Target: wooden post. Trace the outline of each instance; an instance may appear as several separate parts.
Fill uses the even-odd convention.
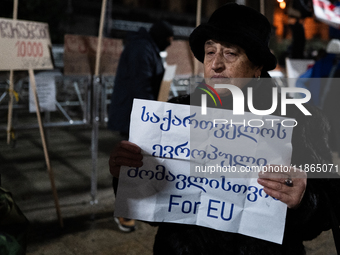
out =
[[[202,4],[202,0],[197,0],[197,5],[196,22],[196,27],[200,25],[201,21],[201,14]],[[198,75],[198,65],[199,63],[197,59],[195,59],[194,62],[194,76]]]
[[[13,10],[13,19],[16,20],[17,18],[18,3],[18,0],[14,0],[14,1],[13,5],[14,3]]]
[[[197,7],[196,22],[196,28],[199,24],[200,26],[201,20],[201,14],[202,4],[202,0],[197,0]]]
[[[12,128],[12,122],[13,106],[13,102],[14,86],[13,79],[14,73],[13,75],[13,70],[10,70],[9,83],[9,97],[8,110],[8,114],[7,131],[7,144],[10,144]]]
[[[103,33],[103,29],[105,17],[106,4],[107,0],[103,0],[102,5],[101,13],[100,22],[99,32],[97,49],[96,56],[95,71],[94,75],[97,76],[99,75],[100,60],[101,54],[101,49]]]
[[[34,75],[34,71],[31,69],[28,70],[29,74],[30,82],[32,89],[32,90],[34,97],[36,109],[36,113],[38,121],[41,139],[42,139],[43,151],[44,151],[45,159],[47,167],[47,171],[48,171],[52,189],[58,219],[61,227],[63,228],[63,220],[61,216],[61,214],[58,197],[55,185],[53,172],[51,167],[47,148],[44,131],[44,127],[43,127],[41,119],[39,102],[37,94],[36,84]]]
[[[265,15],[265,1],[264,0],[260,0],[260,10],[261,14]]]
[[[8,113],[8,117],[7,136],[7,144],[11,144],[10,143],[12,128],[12,122],[13,104],[14,85],[13,77],[14,75],[13,70],[10,70],[9,85],[9,96]],[[14,0],[13,13],[13,19],[15,20],[17,19],[18,1],[19,0]]]

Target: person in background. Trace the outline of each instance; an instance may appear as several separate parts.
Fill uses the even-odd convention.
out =
[[[289,57],[293,59],[304,59],[304,53],[305,45],[306,41],[304,28],[302,23],[301,25],[301,23],[299,18],[295,18],[295,23],[290,25],[289,26],[291,30],[292,36],[292,42],[288,50],[289,52]]]
[[[153,253],[157,255],[200,255],[215,254],[242,255],[246,254],[263,255],[305,255],[303,241],[311,240],[319,235],[322,231],[330,229],[332,220],[329,213],[332,205],[335,209],[336,215],[340,215],[340,203],[339,198],[340,190],[339,179],[329,177],[336,177],[338,173],[324,173],[323,179],[317,179],[321,175],[293,167],[317,164],[327,165],[332,163],[332,158],[328,144],[327,132],[328,126],[319,110],[309,105],[303,105],[313,114],[307,117],[294,105],[288,105],[286,117],[296,119],[298,125],[294,127],[292,138],[292,149],[291,166],[287,166],[288,171],[284,173],[268,172],[259,173],[258,183],[263,187],[265,193],[279,200],[287,205],[287,213],[282,245],[235,233],[220,231],[200,226],[162,222],[154,223],[159,226],[155,240]],[[191,49],[195,57],[204,64],[204,74],[205,82],[212,86],[219,83],[222,79],[227,79],[232,84],[240,88],[247,99],[247,88],[252,87],[254,108],[260,110],[268,110],[272,105],[272,89],[276,85],[269,77],[268,71],[276,67],[276,58],[270,51],[268,44],[271,32],[271,26],[266,17],[249,7],[232,3],[221,6],[213,13],[208,22],[197,27],[191,34],[189,40]],[[140,146],[127,141],[122,141],[112,152],[109,159],[110,173],[118,179],[121,166],[140,167],[144,164]],[[201,89],[197,89],[192,94],[171,99],[171,103],[199,105]],[[221,98],[221,108],[232,109],[233,105],[233,99],[230,91],[226,89],[217,90]],[[276,109],[273,115],[281,116],[280,109]],[[215,105],[208,101],[208,106]],[[293,179],[295,173],[299,176]],[[249,110],[245,104],[245,109]]]
[[[130,115],[134,98],[154,100],[157,100],[158,95],[162,79],[165,71],[160,53],[170,46],[174,35],[172,26],[163,19],[154,23],[148,32],[143,26],[138,32],[129,33],[126,39],[125,46],[120,58],[114,83],[113,91],[109,108],[109,112],[108,129],[115,131],[119,131],[122,138],[128,140],[129,135]],[[131,219],[119,218],[114,218],[121,231],[130,232],[135,230],[135,221]],[[113,179],[113,186],[115,186],[115,179]]]
[[[339,99],[340,93],[339,79],[340,75],[340,39],[331,39],[327,45],[326,52],[323,57],[316,61],[314,65],[301,75],[296,82],[296,87],[307,88],[311,93],[311,99],[309,103],[321,109],[328,119],[330,123],[330,145],[333,151],[336,152],[340,157],[340,115],[339,117],[340,101]]]
[[[166,50],[167,47],[170,46],[173,39],[173,27],[167,22],[162,20],[154,23],[148,32],[144,27],[140,28],[138,32],[133,32],[128,35],[124,48],[120,58],[114,83],[114,87],[109,108],[109,113],[108,128],[113,131],[119,131],[123,138],[128,138],[130,119],[130,115],[134,98],[154,100],[157,100],[159,90],[164,73],[164,68],[160,52]]]

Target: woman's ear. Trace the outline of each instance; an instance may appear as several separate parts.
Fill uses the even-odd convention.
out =
[[[261,76],[262,71],[263,67],[264,66],[260,66],[256,68],[255,71],[255,75],[254,75],[256,78],[260,76]]]

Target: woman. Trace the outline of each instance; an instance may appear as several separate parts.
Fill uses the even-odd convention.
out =
[[[272,254],[305,254],[302,241],[312,239],[325,230],[330,229],[330,220],[326,194],[332,201],[338,213],[340,208],[337,196],[339,189],[337,179],[306,179],[305,174],[302,170],[298,177],[292,180],[278,173],[272,173],[260,174],[258,181],[264,187],[264,191],[269,195],[274,197],[287,204],[288,208],[283,243],[281,245],[243,235],[215,230],[203,227],[190,225],[166,223],[160,223],[154,246],[154,254]],[[197,59],[204,63],[204,70],[205,82],[211,85],[217,84],[223,79],[228,79],[229,83],[239,87],[247,98],[247,87],[253,87],[253,102],[255,109],[264,110],[271,108],[273,82],[268,82],[268,70],[274,69],[277,61],[268,48],[268,44],[271,28],[267,19],[261,14],[250,8],[232,3],[224,5],[213,13],[207,24],[199,25],[190,36],[190,43],[191,49]],[[289,106],[287,110],[287,116],[296,119],[298,123],[293,132],[292,142],[293,150],[291,165],[318,164],[327,164],[333,162],[327,142],[326,131],[327,127],[319,112],[311,107],[307,107],[313,116],[306,116],[294,106]],[[139,146],[123,140],[110,156],[110,171],[114,177],[118,177],[120,165],[139,167],[143,165]],[[196,90],[192,95],[174,98],[170,102],[184,104],[194,104],[199,105],[200,90]],[[232,109],[232,98],[229,90],[224,89],[217,91],[222,98],[223,108]],[[278,116],[281,109],[277,109],[273,114]],[[294,168],[290,167],[291,171],[288,175],[292,177]],[[313,177],[308,172],[308,178]]]

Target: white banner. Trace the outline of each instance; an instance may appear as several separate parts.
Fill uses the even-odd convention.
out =
[[[335,28],[339,29],[340,27],[340,6],[336,6],[331,3],[330,1],[326,0],[313,0],[314,13],[317,19]]]
[[[28,21],[16,20],[1,18],[0,21],[0,52],[1,56],[0,65],[0,70],[27,70],[31,69],[36,70],[49,69],[53,69],[53,65],[51,60],[50,51],[51,44],[49,35],[48,24],[44,23]]]
[[[291,143],[292,127],[287,127],[290,120],[275,116],[260,116],[249,113],[236,116],[230,110],[214,109],[214,116],[218,117],[220,123],[215,126],[207,116],[212,116],[208,107],[208,115],[200,115],[201,107],[182,105],[135,99],[131,116],[130,141],[141,147],[143,156],[143,166],[139,168],[127,167],[122,167],[119,181],[118,194],[116,199],[115,216],[154,222],[168,222],[199,225],[223,231],[237,233],[277,243],[282,243],[287,208],[285,204],[265,194],[262,186],[257,183],[258,173],[262,165],[273,164],[289,165],[291,157]],[[233,125],[221,124],[227,121],[235,121]]]

